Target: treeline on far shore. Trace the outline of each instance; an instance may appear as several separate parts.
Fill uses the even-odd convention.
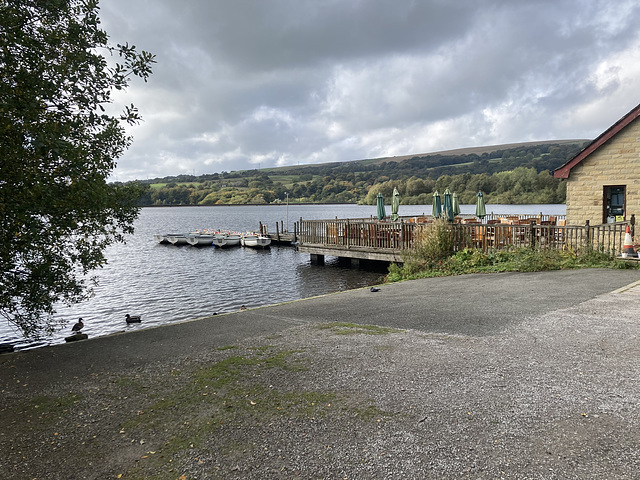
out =
[[[351,203],[374,204],[378,192],[390,200],[394,187],[400,192],[402,204],[431,204],[433,191],[442,192],[446,189],[457,193],[460,203],[467,204],[474,203],[478,191],[483,191],[486,202],[508,204],[534,204],[565,203],[566,184],[553,177],[550,172],[566,162],[580,150],[582,143],[525,146],[481,154],[414,157],[406,160],[381,162],[361,161],[220,173],[198,176],[187,175],[142,181],[143,191],[139,201],[140,206],[183,205],[219,205],[288,203]]]

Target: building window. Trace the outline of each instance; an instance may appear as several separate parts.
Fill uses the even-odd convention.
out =
[[[604,200],[603,205],[604,209],[603,214],[603,223],[611,223],[624,220],[625,212],[625,186],[604,186]]]

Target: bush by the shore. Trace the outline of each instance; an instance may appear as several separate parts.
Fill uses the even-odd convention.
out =
[[[425,231],[418,245],[414,250],[405,253],[405,261],[402,265],[394,264],[390,266],[386,281],[393,282],[403,280],[470,273],[521,272],[533,272],[551,270],[586,268],[639,268],[638,263],[621,262],[608,252],[586,249],[582,251],[575,251],[570,249],[560,250],[545,248],[530,248],[522,247],[484,252],[478,249],[466,248],[457,252],[452,252],[452,241],[445,221],[439,220],[429,229]]]

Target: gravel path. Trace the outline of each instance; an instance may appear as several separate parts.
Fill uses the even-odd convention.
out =
[[[581,478],[640,478],[640,406],[637,395],[640,390],[640,274],[622,271],[575,271],[570,273],[455,277],[381,286],[381,292],[357,291],[228,315],[225,319],[252,326],[257,335],[225,335],[191,339],[192,349],[169,355],[164,335],[206,327],[206,321],[112,337],[0,357],[0,427],[0,471],[15,479],[125,479],[402,478]],[[484,289],[504,284],[535,294],[539,309],[530,308],[528,299],[499,295],[490,300],[468,294],[475,306],[455,317],[437,313],[439,301],[414,294],[456,285],[467,288],[482,280]],[[156,352],[146,361],[140,360],[148,348]],[[573,295],[562,302],[561,289]],[[391,302],[403,293],[407,302]],[[465,303],[457,294],[447,300]],[[175,333],[176,343],[182,345],[182,336]]]

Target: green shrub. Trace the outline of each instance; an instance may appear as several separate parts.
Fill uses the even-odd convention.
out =
[[[422,270],[426,267],[430,267],[445,259],[451,255],[453,250],[453,238],[451,229],[449,224],[444,218],[439,218],[432,223],[421,226],[417,234],[418,240],[414,249],[405,253],[405,265],[408,270],[413,272]]]
[[[416,252],[406,255],[407,261],[402,265],[391,265],[386,281],[392,282],[408,279],[471,273],[483,273],[513,271],[526,272],[581,268],[639,268],[637,263],[617,261],[610,253],[588,249],[577,252],[570,249],[560,250],[545,248],[515,248],[485,252],[471,248],[466,248],[454,254],[446,253],[446,236],[443,232],[447,232],[446,224],[440,224],[426,235]]]

